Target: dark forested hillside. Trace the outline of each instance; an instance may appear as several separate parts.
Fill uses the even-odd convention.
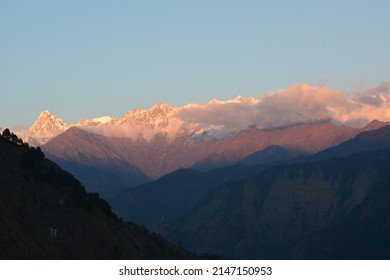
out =
[[[89,194],[73,176],[45,158],[40,149],[30,148],[20,140],[0,136],[0,259],[174,259],[191,258],[190,254],[183,249],[173,245],[138,225],[122,222],[113,214],[109,205],[96,194]]]
[[[376,186],[366,199],[348,215],[336,223],[334,227],[315,233],[304,238],[298,242],[291,251],[289,258],[300,259],[390,259],[390,176]]]

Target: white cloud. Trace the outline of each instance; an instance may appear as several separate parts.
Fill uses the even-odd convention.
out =
[[[360,103],[366,105],[370,105],[376,107],[386,106],[390,106],[390,81],[384,81],[379,84],[379,85],[372,87],[369,88],[361,92],[359,92],[355,93],[355,99]]]
[[[157,126],[153,128],[149,126],[140,124],[120,124],[97,126],[90,127],[86,126],[79,126],[80,128],[91,132],[109,137],[126,138],[130,138],[134,140],[134,141],[141,138],[148,140],[152,139],[155,135],[159,134],[163,134],[171,138],[177,135],[182,127],[183,123],[180,119],[173,118],[169,120],[169,125],[162,127]]]
[[[228,133],[252,126],[256,126],[260,128],[272,128],[291,125],[299,123],[306,123],[329,122],[354,126],[362,126],[372,120],[390,121],[390,82],[382,82],[381,84],[350,96],[340,91],[324,87],[314,87],[304,84],[297,84],[278,91],[265,94],[262,98],[257,100],[241,98],[226,102],[219,102],[215,100],[203,105],[190,105],[180,108],[176,112],[176,116],[186,122],[198,123],[205,127],[210,126],[215,126]]]

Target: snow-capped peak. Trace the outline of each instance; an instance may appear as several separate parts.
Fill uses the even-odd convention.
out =
[[[213,99],[208,102],[207,105],[220,104],[224,105],[225,104],[234,103],[238,104],[243,103],[252,104],[256,104],[260,102],[260,100],[258,100],[252,97],[247,98],[239,95],[238,96],[231,99],[229,99],[225,101],[217,99]]]
[[[66,123],[61,119],[57,118],[51,113],[47,110],[43,110],[45,111],[42,111],[38,118],[30,128],[29,131],[32,133],[36,134],[40,134],[44,133],[45,134],[58,130],[64,130],[69,129],[70,125]]]
[[[92,121],[97,122],[104,124],[108,123],[109,122],[114,119],[115,118],[113,118],[109,116],[104,116],[100,117],[92,119]]]
[[[145,126],[150,128],[167,126],[171,117],[172,113],[175,109],[172,105],[162,102],[158,102],[158,103],[146,110],[140,109],[136,109],[129,111],[119,119],[118,118],[117,124],[121,124],[138,125]]]
[[[107,134],[111,136],[121,135],[123,137],[145,137],[161,133],[174,137],[179,133],[181,136],[189,134],[200,133],[204,130],[214,133],[216,131],[223,130],[224,126],[217,121],[216,123],[209,123],[202,118],[204,112],[208,112],[212,110],[225,110],[221,106],[230,106],[253,105],[261,101],[254,98],[249,98],[238,96],[225,101],[214,99],[205,104],[188,104],[182,107],[174,107],[171,105],[163,102],[159,102],[147,109],[134,109],[127,112],[121,117],[117,119],[107,116],[103,116],[85,120],[81,119],[77,124],[68,124],[55,116],[47,110],[42,111],[35,123],[29,128],[29,135],[36,140],[36,143],[42,144],[73,126],[88,128],[96,133]]]
[[[66,130],[72,126],[72,125],[65,123],[63,120],[56,117],[50,112],[47,110],[43,110],[40,114],[38,118],[34,123],[29,129],[29,136],[34,140],[29,140],[29,142],[33,142],[38,144],[42,144]]]
[[[115,120],[115,119],[109,116],[101,116],[103,117],[99,117],[89,120],[85,120],[81,119],[76,125],[77,126],[86,126],[90,127],[95,126],[100,126],[105,125]]]
[[[46,109],[42,111],[39,117],[40,117],[47,115],[48,116],[53,115]]]
[[[173,106],[167,103],[162,102],[158,102],[147,111],[160,111],[166,113],[167,113],[171,112],[174,108]]]

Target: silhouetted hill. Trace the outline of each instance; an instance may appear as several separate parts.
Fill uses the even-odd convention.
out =
[[[380,150],[380,151],[361,153],[346,157],[336,158],[330,160],[286,166],[276,166],[265,171],[254,177],[241,181],[222,184],[205,199],[186,217],[166,235],[173,241],[182,242],[186,247],[199,253],[206,252],[230,258],[266,259],[281,258],[288,258],[290,250],[296,242],[304,237],[332,226],[347,215],[365,199],[376,185],[387,176],[390,164],[390,150]]]
[[[191,258],[190,254],[183,249],[173,245],[138,225],[122,222],[112,212],[108,203],[95,194],[89,194],[73,176],[46,158],[40,150],[0,137],[0,259],[172,259]]]

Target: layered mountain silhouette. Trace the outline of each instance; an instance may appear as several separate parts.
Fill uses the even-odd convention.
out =
[[[69,124],[58,118],[47,110],[43,111],[28,131],[24,131],[21,135],[23,139],[28,139],[29,145],[40,145],[49,158],[76,176],[89,191],[97,192],[106,199],[110,199],[124,189],[153,180],[182,168],[192,168],[207,172],[212,169],[239,163],[248,164],[270,163],[279,160],[284,160],[301,155],[313,154],[352,138],[362,131],[368,131],[386,124],[379,122],[373,122],[362,128],[355,128],[331,124],[329,120],[317,120],[312,123],[302,123],[274,129],[257,128],[255,124],[243,128],[239,126],[233,128],[196,122],[191,119],[189,112],[203,108],[208,111],[216,106],[250,106],[257,106],[260,102],[252,98],[238,97],[227,101],[213,100],[205,105],[191,104],[176,108],[168,104],[160,102],[146,110],[142,109],[130,110],[117,119],[106,116],[87,120],[81,120],[75,124]],[[187,111],[185,119],[182,113]]]
[[[200,139],[182,135],[172,139],[167,134],[158,134],[150,139],[139,138],[135,140],[131,138],[107,137],[77,127],[73,127],[44,144],[42,148],[48,157],[76,175],[86,187],[88,191],[99,192],[103,197],[110,199],[122,190],[135,185],[152,180],[179,169],[192,167],[204,171],[237,163],[242,159],[247,165],[256,156],[252,153],[259,152],[257,163],[268,163],[277,160],[290,158],[300,154],[312,154],[350,139],[368,128],[358,129],[327,124],[319,124],[315,125],[300,125],[271,130],[264,130],[253,128],[242,131],[229,137],[218,139]],[[285,150],[284,155],[276,156],[275,145]],[[264,157],[261,161],[259,157]]]
[[[164,176],[153,182],[147,183],[125,190],[114,197],[110,202],[115,212],[126,220],[132,221],[146,225],[150,229],[157,232],[162,233],[169,231],[170,227],[188,215],[197,205],[201,201],[209,195],[222,182],[238,180],[252,176],[267,168],[267,165],[251,167],[240,165],[233,166],[212,170],[207,173],[191,169],[182,169]]]
[[[289,166],[277,166],[263,172],[256,176],[243,181],[222,184],[205,199],[186,217],[180,222],[166,235],[173,241],[182,242],[186,247],[199,253],[206,252],[230,258],[259,259],[285,259],[291,257],[290,252],[298,240],[317,232],[330,228],[349,214],[359,206],[382,181],[386,179],[390,162],[390,150],[381,150],[380,151],[361,153],[349,156],[325,161],[313,162]],[[366,238],[374,239],[376,235],[365,235]],[[358,258],[365,258],[372,257],[361,254]],[[296,253],[299,258],[305,258],[305,255]],[[360,241],[365,242],[363,238],[354,244],[358,246]],[[306,250],[313,253],[310,248]],[[383,253],[378,258],[384,257]],[[320,240],[317,246],[321,246]],[[386,257],[390,256],[389,252]]]
[[[304,161],[308,160],[313,161],[322,160],[331,158],[339,156],[347,156],[358,152],[381,149],[385,149],[390,148],[390,124],[382,127],[380,122],[375,121],[370,124],[370,126],[374,125],[377,129],[370,131],[365,131],[357,135],[357,136],[334,147],[329,148],[309,157],[299,158],[295,159],[295,161],[303,160]]]
[[[190,254],[182,248],[176,246],[149,232],[144,228],[135,224],[122,222],[112,211],[108,203],[95,194],[87,193],[80,183],[70,174],[52,162],[46,159],[40,148],[32,148],[15,138],[5,133],[0,138],[0,259],[172,259],[191,258]]]
[[[126,190],[118,195],[111,202],[115,211],[126,219],[133,220],[146,225],[151,229],[163,233],[174,241],[180,242],[199,253],[212,253],[231,258],[288,258],[290,249],[297,240],[311,233],[328,227],[346,215],[368,196],[372,188],[387,175],[387,150],[363,154],[363,151],[390,148],[390,125],[370,132],[363,132],[354,138],[334,147],[304,158],[300,157],[294,160],[278,162],[281,166],[271,167],[276,163],[249,166],[237,165],[213,170],[206,173],[193,170],[181,170],[165,176],[157,181]],[[268,203],[267,209],[263,209],[264,200]],[[244,181],[238,181],[243,178],[250,178]],[[275,198],[269,194],[275,193]],[[259,231],[267,235],[262,236]]]
[[[30,130],[33,145],[40,144],[47,157],[75,175],[89,192],[97,192],[103,197],[109,200],[115,212],[125,220],[142,224],[153,232],[158,232],[173,242],[181,244],[199,254],[214,254],[227,258],[256,259],[286,259],[389,258],[385,246],[380,250],[380,242],[387,242],[387,205],[388,167],[390,163],[390,124],[374,121],[361,128],[336,125],[328,121],[317,121],[270,129],[258,128],[254,125],[239,130],[231,123],[223,132],[219,126],[209,126],[180,118],[183,109],[189,117],[192,109],[203,110],[196,104],[179,109],[164,103],[159,103],[147,110],[135,109],[117,119],[104,117],[81,121],[74,125],[68,125],[45,110]],[[137,236],[130,240],[152,240],[137,245],[141,254],[134,254],[134,258],[150,258],[157,255],[170,258],[189,257],[188,253],[164,241],[155,234],[133,224],[126,225],[116,218],[107,204],[95,194],[87,194],[74,178],[54,164],[42,158],[41,149],[28,148],[17,138],[4,143],[25,150],[28,156],[21,156],[22,169],[17,172],[24,178],[17,177],[17,186],[29,183],[51,185],[59,192],[52,195],[60,198],[65,184],[79,196],[85,197],[79,201],[71,195],[68,205],[75,215],[84,218],[82,210],[89,215],[102,212],[113,223],[103,228],[115,228],[114,233],[130,227]],[[48,251],[36,253],[39,258],[48,252],[55,252],[55,258],[66,258],[75,253],[64,250],[57,243],[65,236],[76,235],[71,224],[61,227],[53,224],[52,220],[44,220],[42,235],[48,229],[53,247]],[[118,238],[102,230],[103,237],[98,239],[105,249],[101,252],[90,244],[80,258],[100,258],[108,254],[112,258],[123,258],[130,250],[118,251]],[[56,220],[65,221],[56,211],[63,208],[64,204],[38,203],[37,209],[50,209]],[[19,236],[19,227],[7,221],[14,235]],[[227,102],[234,105],[251,100],[235,99]],[[4,234],[1,239],[11,243],[15,240]],[[363,244],[361,250],[351,249],[356,243]],[[210,106],[224,104],[217,100],[206,104]],[[114,240],[108,246],[103,242],[106,238]],[[34,202],[29,201],[26,208],[34,207]],[[29,239],[23,236],[15,245]],[[4,182],[11,182],[4,171]],[[76,244],[82,244],[86,239],[77,239]],[[352,237],[346,243],[342,240],[348,236]],[[41,234],[37,228],[28,229]],[[148,255],[149,244],[153,253]],[[26,203],[26,197],[18,200]],[[161,246],[157,250],[153,244]]]

